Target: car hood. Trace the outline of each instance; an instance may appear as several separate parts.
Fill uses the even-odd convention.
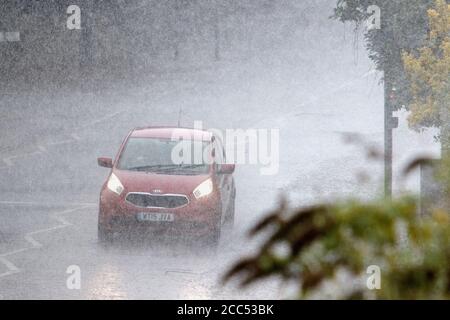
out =
[[[117,170],[112,171],[119,179],[123,185],[127,193],[132,192],[140,192],[160,194],[183,194],[187,195],[191,194],[198,185],[209,178],[209,175],[168,175],[140,172]]]

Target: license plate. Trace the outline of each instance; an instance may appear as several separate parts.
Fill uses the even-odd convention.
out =
[[[158,222],[173,222],[174,220],[174,214],[168,213],[139,213],[137,216],[138,221]]]

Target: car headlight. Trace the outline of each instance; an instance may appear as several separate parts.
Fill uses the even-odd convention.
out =
[[[108,181],[107,185],[108,189],[117,194],[118,195],[119,195],[123,192],[124,188],[122,184],[118,178],[114,173],[112,173]]]
[[[193,193],[196,199],[198,199],[207,196],[212,193],[213,189],[213,184],[211,179],[208,179],[200,184],[199,186],[194,189]]]

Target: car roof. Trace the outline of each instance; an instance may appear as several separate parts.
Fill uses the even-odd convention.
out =
[[[149,138],[170,139],[174,138],[175,139],[194,140],[205,141],[212,141],[212,133],[204,130],[195,129],[191,128],[167,127],[145,127],[143,128],[136,128],[131,132],[130,137],[139,138]]]

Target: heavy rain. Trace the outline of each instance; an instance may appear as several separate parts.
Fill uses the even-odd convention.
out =
[[[346,0],[296,0],[102,0],[0,0],[0,299],[286,299],[298,296],[298,284],[272,277],[242,288],[237,277],[224,282],[224,276],[241,258],[257,254],[266,234],[249,238],[249,230],[281,205],[296,209],[348,199],[364,202],[410,194],[420,197],[424,190],[424,171],[415,170],[405,177],[402,170],[417,157],[437,159],[441,156],[440,125],[423,125],[418,131],[411,122],[412,100],[390,103],[407,90],[396,66],[377,60],[376,46],[391,35],[382,28],[390,20],[386,1],[359,1],[363,18],[353,19],[344,13]],[[440,1],[397,1],[391,1],[414,15],[415,37],[405,36],[407,19],[400,9],[393,15],[406,27],[394,29],[399,51],[411,52],[425,44],[427,35],[427,10]],[[192,138],[207,158],[219,159],[224,163],[170,163],[175,142]],[[333,298],[341,293],[331,285],[309,296],[313,298]],[[114,225],[123,228],[117,234],[108,229]]]

